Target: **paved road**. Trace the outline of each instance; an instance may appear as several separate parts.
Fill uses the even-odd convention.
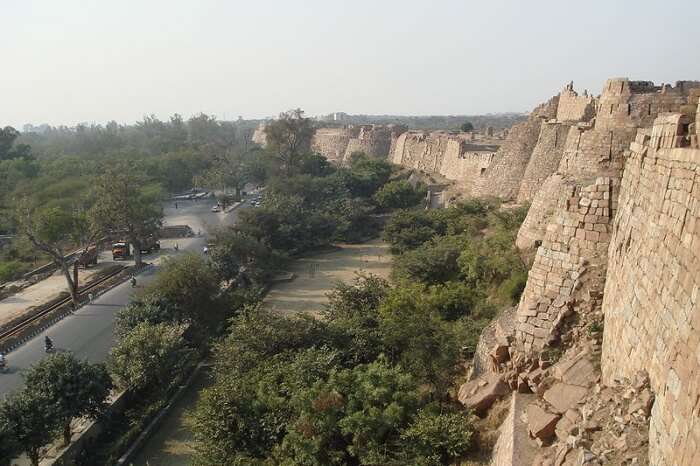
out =
[[[15,350],[8,355],[8,372],[0,375],[0,398],[24,386],[21,372],[46,356],[44,349],[44,338],[47,334],[52,338],[57,351],[69,351],[81,359],[87,359],[92,362],[104,362],[115,341],[113,332],[115,312],[129,303],[135,291],[152,280],[158,269],[159,265],[153,265],[137,276],[137,288],[133,289],[128,281],[108,291],[94,300],[93,304],[84,306]],[[200,253],[206,242],[206,232],[211,232],[217,227],[233,224],[236,220],[238,209],[227,214],[210,212],[212,204],[211,200],[201,200],[196,203],[184,201],[179,201],[179,209],[166,208],[166,223],[171,224],[190,224],[195,232],[202,230],[202,236],[194,238],[177,240],[180,252],[191,251]],[[163,240],[163,254],[173,254],[174,240]],[[147,255],[144,260],[150,260]]]

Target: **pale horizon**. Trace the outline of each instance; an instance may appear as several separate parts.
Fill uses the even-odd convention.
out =
[[[653,81],[657,84],[700,78],[700,63],[684,49],[700,15],[700,2],[667,1],[662,9],[650,1],[592,2],[568,8],[560,2],[542,1],[535,5],[503,0],[476,5],[455,1],[323,2],[319,1],[248,3],[207,0],[196,4],[180,1],[122,2],[118,4],[29,0],[3,5],[4,24],[0,34],[5,65],[0,77],[4,97],[0,112],[0,127],[10,125],[20,129],[25,123],[73,126],[82,122],[102,124],[111,120],[128,125],[152,113],[164,120],[176,112],[186,117],[202,112],[228,120],[266,118],[291,108],[302,107],[310,117],[337,112],[372,115],[471,115],[529,111],[573,80],[576,90],[599,94],[605,80],[614,77]],[[656,31],[644,41],[643,32]]]

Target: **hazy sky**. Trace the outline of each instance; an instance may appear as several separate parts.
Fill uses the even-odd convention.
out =
[[[0,0],[0,126],[32,123],[69,124],[115,120],[129,124],[152,112],[164,119],[175,111],[187,117],[201,111],[230,119],[264,117],[294,107],[302,107],[310,116],[338,111],[374,114],[468,114],[528,110],[556,92],[572,78],[577,89],[587,88],[598,94],[606,77],[623,76],[660,82],[700,78],[700,62],[696,39],[700,25],[700,1],[592,0],[581,1],[499,0],[342,1],[338,0],[186,0],[94,1],[80,0]]]

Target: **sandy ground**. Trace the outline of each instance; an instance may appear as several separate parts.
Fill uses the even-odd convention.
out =
[[[28,308],[40,305],[58,296],[61,292],[68,291],[65,277],[60,270],[46,279],[24,289],[19,292],[0,301],[0,326],[25,312]],[[92,276],[110,265],[110,264],[103,262],[88,269],[79,269],[79,281],[82,285]]]
[[[295,262],[291,270],[297,276],[293,281],[274,284],[264,301],[264,306],[284,314],[303,312],[307,312],[317,315],[328,301],[327,293],[332,290],[337,282],[352,282],[358,273],[370,273],[386,278],[390,275],[391,267],[391,256],[388,245],[378,239],[363,244],[339,245],[340,250],[301,259]]]

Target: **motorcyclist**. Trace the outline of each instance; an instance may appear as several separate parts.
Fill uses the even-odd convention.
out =
[[[136,281],[135,277],[132,276],[130,282],[131,282],[131,286],[132,288],[136,287]]]
[[[53,342],[51,338],[47,335],[46,337],[45,335],[45,349],[47,352],[53,349]]]
[[[4,370],[5,369],[7,364],[5,355],[3,354],[5,353],[0,352],[0,370]]]

